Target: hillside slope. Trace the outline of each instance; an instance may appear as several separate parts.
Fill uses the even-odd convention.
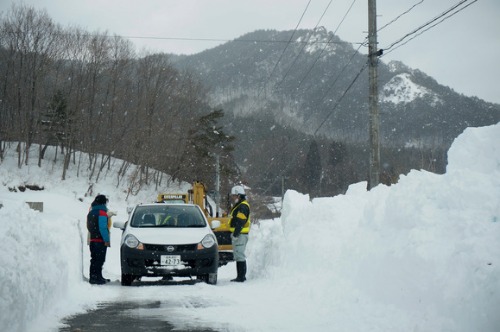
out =
[[[210,89],[214,105],[237,117],[259,117],[270,114],[279,125],[289,126],[306,134],[320,134],[333,139],[366,143],[368,136],[368,74],[365,65],[367,59],[366,55],[359,53],[360,47],[344,42],[322,27],[314,31],[310,30],[286,31],[261,30],[246,34],[235,40],[197,54],[172,58],[176,66],[194,71]],[[418,70],[410,68],[399,62],[384,63],[383,56],[378,66],[381,120],[381,139],[383,144],[402,146],[407,143],[417,141],[428,146],[444,144],[448,147],[452,140],[468,126],[482,126],[497,123],[500,119],[500,106],[458,94],[448,87],[441,85],[431,77]],[[235,133],[242,128],[234,128]]]

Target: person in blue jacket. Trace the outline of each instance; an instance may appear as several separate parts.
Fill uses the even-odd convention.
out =
[[[89,243],[91,258],[90,262],[89,283],[92,284],[104,284],[109,280],[102,277],[102,268],[105,261],[107,249],[110,245],[110,235],[108,225],[108,219],[109,221],[107,205],[109,199],[104,195],[98,195],[92,203],[91,208],[87,216],[87,228],[90,235]]]

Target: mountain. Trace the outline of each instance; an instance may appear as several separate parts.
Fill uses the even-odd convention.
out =
[[[369,114],[367,56],[358,52],[362,46],[355,48],[323,28],[312,30],[283,31],[261,30],[246,34],[230,42],[194,55],[170,57],[176,67],[194,72],[209,89],[214,107],[223,109],[226,114],[225,130],[239,138],[239,146],[235,152],[238,163],[250,172],[249,176],[273,178],[283,174],[286,163],[275,163],[276,153],[286,155],[305,157],[310,140],[324,139],[353,145],[367,153]],[[397,155],[401,148],[416,148],[428,151],[440,151],[442,163],[432,171],[444,172],[446,151],[454,138],[466,128],[494,124],[500,121],[500,105],[489,103],[473,97],[466,97],[439,83],[418,69],[412,69],[400,62],[385,63],[382,56],[378,66],[378,75],[381,145],[383,149],[393,149]],[[366,174],[368,156],[362,156],[358,150],[354,163],[361,164],[355,178],[362,180]],[[408,161],[402,168],[407,171],[412,168],[427,168]],[[273,167],[279,171],[267,172],[265,167],[254,167],[259,162],[267,163],[269,169]],[[248,163],[249,155],[261,160]],[[266,155],[265,150],[274,151]],[[399,158],[393,155],[390,159]]]
[[[175,66],[189,69],[198,74],[200,79],[210,88],[214,104],[237,117],[259,116],[263,113],[272,114],[277,123],[295,128],[307,134],[318,133],[330,138],[354,141],[366,141],[368,133],[368,74],[366,69],[359,74],[368,57],[323,28],[313,30],[284,31],[264,30],[252,32],[230,42],[194,55],[173,58]],[[433,144],[437,140],[447,145],[467,127],[488,125],[500,121],[500,106],[458,94],[448,87],[443,86],[421,71],[412,69],[399,62],[383,63],[383,56],[378,66],[381,120],[381,142],[401,145],[417,139],[424,144]],[[358,74],[359,76],[350,89],[345,92]],[[327,121],[320,127],[321,122],[327,117]]]

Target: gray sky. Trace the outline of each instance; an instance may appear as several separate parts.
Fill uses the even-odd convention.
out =
[[[12,3],[22,3],[33,6],[37,9],[45,9],[52,19],[63,26],[76,25],[91,32],[98,31],[122,36],[143,37],[157,37],[161,39],[131,38],[137,49],[174,53],[192,54],[223,43],[180,39],[206,39],[231,40],[249,32],[261,29],[294,30],[310,0],[78,0],[1,0],[0,11],[7,12]],[[440,83],[468,96],[476,96],[487,101],[500,103],[500,67],[498,59],[500,51],[500,0],[468,0],[466,4],[473,3],[468,7],[400,47],[395,48],[382,57],[382,61],[398,60],[413,68],[421,70],[434,78]],[[462,0],[379,0],[377,4],[378,24],[379,29],[415,5],[411,11],[378,32],[379,48],[385,48],[420,26],[434,19]],[[354,43],[363,42],[368,28],[368,0],[333,0],[319,24],[331,31],[337,30],[337,35],[343,40]],[[311,0],[298,28],[314,28],[331,0]]]

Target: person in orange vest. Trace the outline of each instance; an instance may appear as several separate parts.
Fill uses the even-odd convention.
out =
[[[234,203],[234,206],[230,214],[231,219],[229,224],[231,233],[231,237],[233,249],[233,255],[236,262],[237,273],[237,277],[230,281],[237,282],[242,282],[246,281],[246,274],[247,268],[245,252],[248,241],[248,236],[250,229],[250,206],[246,199],[246,195],[243,186],[238,185],[231,188],[231,196]]]

